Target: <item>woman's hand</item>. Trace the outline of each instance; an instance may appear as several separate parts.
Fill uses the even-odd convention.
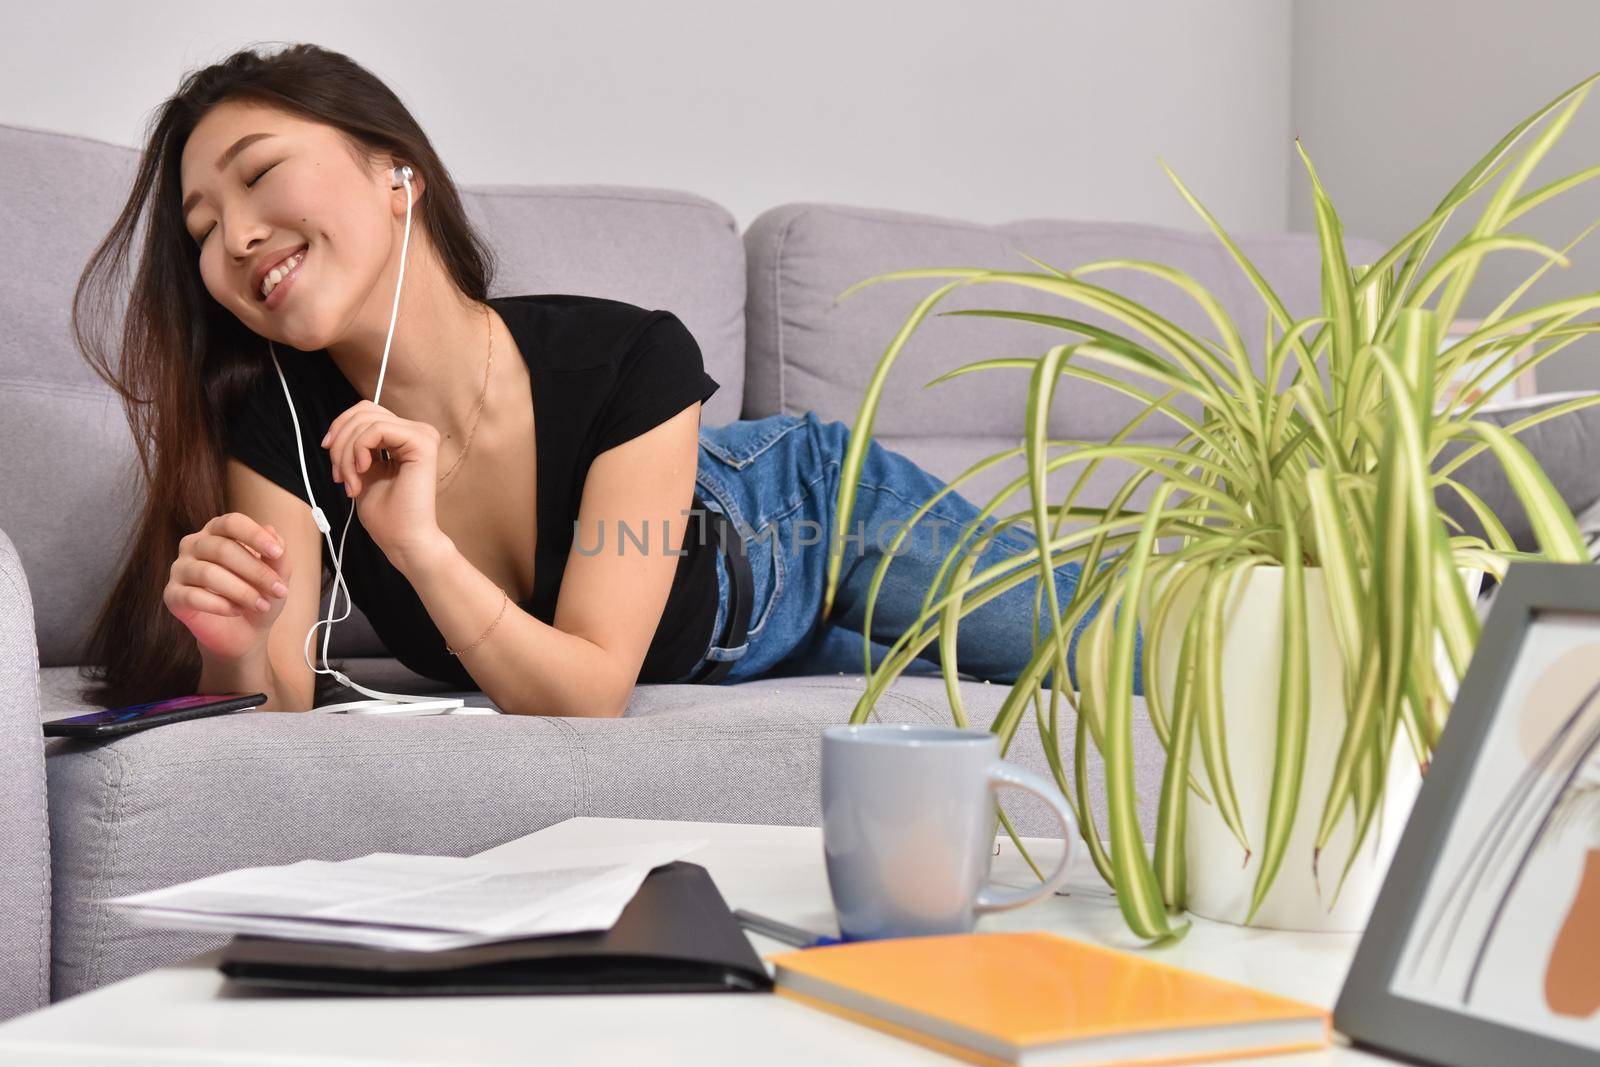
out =
[[[431,424],[403,419],[365,398],[335,418],[321,444],[329,450],[334,480],[344,484],[364,528],[395,566],[404,571],[409,563],[437,545],[442,536],[436,521],[437,464],[440,435]],[[385,448],[392,459],[385,462],[379,452]]]
[[[271,525],[262,525],[243,513],[231,512],[213,518],[200,530],[186,535],[179,541],[179,555],[172,565],[163,597],[165,605],[194,635],[202,649],[219,658],[234,661],[265,648],[268,632],[285,605],[291,569],[283,541]]]

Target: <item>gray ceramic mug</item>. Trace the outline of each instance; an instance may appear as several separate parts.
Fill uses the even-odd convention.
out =
[[[822,741],[821,778],[824,851],[830,887],[841,931],[847,940],[970,932],[980,914],[1023,906],[1048,896],[1064,881],[1078,830],[1071,809],[1050,781],[1000,758],[998,736],[986,730],[899,724],[865,724],[825,728]],[[1059,819],[1066,844],[1059,866],[1039,887],[1020,890],[986,888],[999,823],[994,794],[1003,785],[1029,790],[1049,804]]]

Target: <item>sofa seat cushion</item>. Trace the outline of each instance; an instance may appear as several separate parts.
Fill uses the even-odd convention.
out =
[[[848,720],[864,687],[860,673],[758,679],[726,686],[643,685],[622,720],[516,716],[429,716],[406,718],[251,712],[178,723],[102,743],[53,738],[46,749],[55,883],[53,1000],[221,946],[227,935],[141,927],[127,922],[99,901],[241,867],[315,859],[338,860],[380,851],[468,856],[576,815],[794,825],[818,824],[820,730]],[[876,721],[951,723],[941,678],[902,675],[876,705]],[[1135,741],[1143,826],[1152,827],[1165,753],[1137,715]],[[1056,825],[1044,804],[1020,793],[1005,806],[1023,834],[1054,835]],[[970,722],[987,726],[1010,687],[962,681]],[[1031,711],[1022,721],[1008,757],[1042,774],[1048,772]],[[70,712],[74,668],[41,671],[49,716]],[[352,661],[351,675],[378,687],[406,672],[376,661]],[[1091,759],[1092,802],[1104,834],[1102,769]],[[1073,717],[1062,703],[1063,758],[1070,773]]]

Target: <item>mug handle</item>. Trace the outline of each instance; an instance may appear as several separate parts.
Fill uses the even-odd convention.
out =
[[[1062,827],[1065,845],[1058,867],[1039,887],[1030,889],[1000,889],[985,887],[974,901],[974,913],[981,914],[1016,908],[1032,903],[1049,895],[1065,881],[1078,832],[1075,817],[1065,800],[1050,782],[1035,773],[1015,764],[1001,760],[988,767],[987,778],[991,794],[997,793],[1001,787],[1010,786],[1025,790],[1045,801],[1056,815]]]

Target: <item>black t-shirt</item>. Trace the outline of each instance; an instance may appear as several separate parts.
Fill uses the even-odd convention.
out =
[[[705,370],[698,343],[675,314],[605,298],[561,293],[497,297],[487,300],[509,328],[529,368],[535,413],[537,530],[534,591],[519,607],[551,626],[589,468],[595,456],[664,422],[696,400],[707,401],[720,386]],[[357,513],[344,540],[343,576],[352,597],[392,655],[413,672],[468,688],[480,688],[460,661],[446,651],[445,642],[413,588],[365,531]],[[716,607],[715,540],[697,493],[689,516],[672,515],[669,530],[682,537],[673,584],[637,681],[673,681],[692,669],[710,642]],[[332,479],[330,455],[318,444],[335,417],[363,399],[325,350],[307,353],[289,349],[277,353],[298,415],[306,467],[336,548],[352,502]],[[294,426],[277,372],[264,357],[264,374],[228,409],[226,451],[303,500],[306,489],[295,453]],[[334,563],[325,538],[321,556],[330,575]],[[607,530],[603,551],[616,551],[612,530]],[[654,545],[661,537],[651,524]]]

